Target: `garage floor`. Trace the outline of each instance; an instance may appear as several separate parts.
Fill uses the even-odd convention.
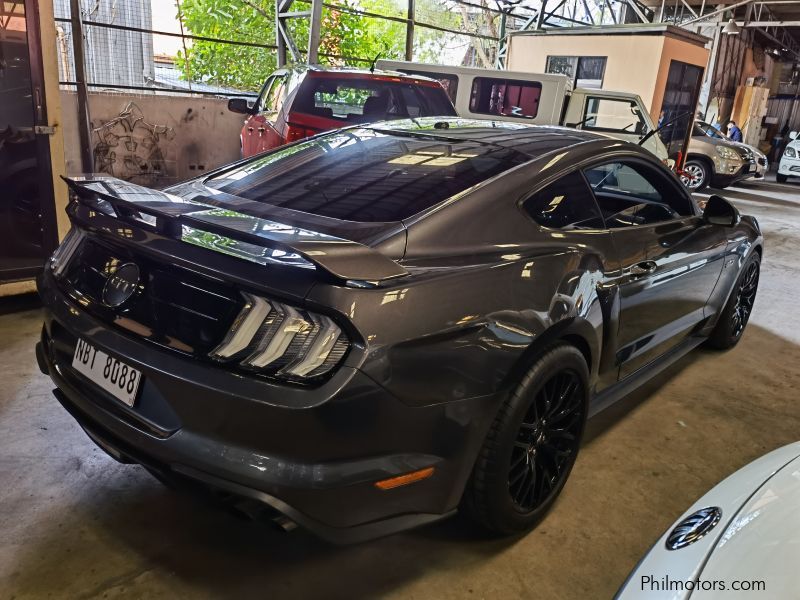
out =
[[[758,216],[766,236],[765,262],[754,314],[741,345],[726,354],[697,350],[656,380],[590,422],[588,437],[563,496],[540,527],[523,539],[487,540],[459,519],[354,547],[332,547],[301,531],[285,534],[238,518],[194,498],[168,491],[139,467],[119,465],[96,448],[52,397],[50,380],[38,372],[33,350],[41,322],[34,303],[17,300],[0,304],[0,362],[5,369],[0,390],[0,598],[242,597],[289,598],[373,597],[414,598],[610,598],[643,553],[683,510],[714,483],[763,453],[800,438],[800,328],[796,314],[800,280],[800,186],[762,182],[726,190],[742,211]]]

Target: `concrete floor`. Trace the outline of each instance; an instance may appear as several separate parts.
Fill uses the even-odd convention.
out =
[[[0,396],[0,598],[136,598],[160,596],[178,598],[364,598],[610,598],[642,555],[673,520],[700,495],[725,476],[765,452],[799,439],[800,335],[795,301],[800,295],[800,185],[746,184],[725,191],[743,211],[757,216],[766,234],[766,248],[760,289],[753,317],[741,344],[728,354],[697,350],[659,378],[590,422],[587,439],[565,492],[542,524],[525,538],[487,541],[458,518],[419,530],[352,547],[332,547],[299,530],[287,535],[237,518],[196,499],[168,491],[137,466],[121,466],[98,450],[52,397],[50,380],[38,372],[32,350],[41,324],[36,307],[17,301],[0,305],[0,364],[4,367]]]

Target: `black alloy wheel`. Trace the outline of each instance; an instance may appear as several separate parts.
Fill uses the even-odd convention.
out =
[[[707,341],[708,346],[718,349],[727,349],[736,345],[741,338],[752,313],[758,287],[760,271],[760,255],[754,251],[743,266],[734,286],[718,320]]]
[[[477,524],[495,534],[508,535],[529,530],[544,516],[555,501],[566,483],[579,451],[588,409],[589,369],[585,357],[575,346],[560,342],[538,356],[500,406],[479,453],[462,499],[461,508]]]
[[[534,398],[521,424],[512,452],[508,481],[509,492],[516,508],[522,512],[531,512],[546,501],[564,475],[566,466],[571,463],[571,458],[577,453],[583,420],[583,399],[582,382],[576,373],[565,370],[555,375],[542,386]]]
[[[752,312],[757,290],[759,277],[759,262],[753,261],[746,266],[743,274],[738,283],[738,288],[735,293],[736,297],[731,323],[732,329],[731,334],[737,338],[742,334]]]

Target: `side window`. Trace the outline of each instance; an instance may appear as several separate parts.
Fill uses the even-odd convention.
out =
[[[663,222],[694,214],[691,204],[687,197],[654,168],[635,161],[621,161],[601,164],[584,169],[584,173],[591,187],[607,227],[614,228]]]
[[[526,81],[486,77],[474,77],[469,106],[471,112],[481,114],[517,117],[527,119],[531,119],[537,116],[542,86],[540,82],[534,81]]]
[[[546,73],[564,74],[570,77],[576,87],[602,89],[603,78],[607,60],[607,57],[573,56],[548,56],[546,64]]]
[[[262,88],[256,101],[255,107],[258,112],[264,111],[264,105],[269,92],[274,82],[275,77],[269,77]]]
[[[585,121],[583,125],[584,129],[618,133],[644,134],[647,130],[647,124],[636,103],[631,100],[589,96],[586,101]]]
[[[273,77],[266,86],[259,106],[261,112],[270,113],[274,113],[280,110],[284,91],[286,83],[286,75]]]
[[[580,229],[602,229],[604,224],[592,194],[584,179],[579,172],[574,172],[565,176],[536,193],[524,202],[524,208],[537,223],[548,228],[573,230]]]

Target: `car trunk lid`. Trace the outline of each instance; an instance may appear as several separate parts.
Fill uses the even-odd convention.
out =
[[[276,265],[315,269],[343,283],[349,281],[379,283],[407,275],[405,269],[389,257],[361,242],[282,220],[275,220],[267,205],[242,199],[241,202],[219,202],[199,194],[177,195],[140,186],[111,177],[92,175],[66,179],[78,202],[108,216],[169,238],[262,265]],[[380,227],[374,225],[360,229],[362,240],[375,240],[377,231],[402,229],[402,225],[390,224]]]

